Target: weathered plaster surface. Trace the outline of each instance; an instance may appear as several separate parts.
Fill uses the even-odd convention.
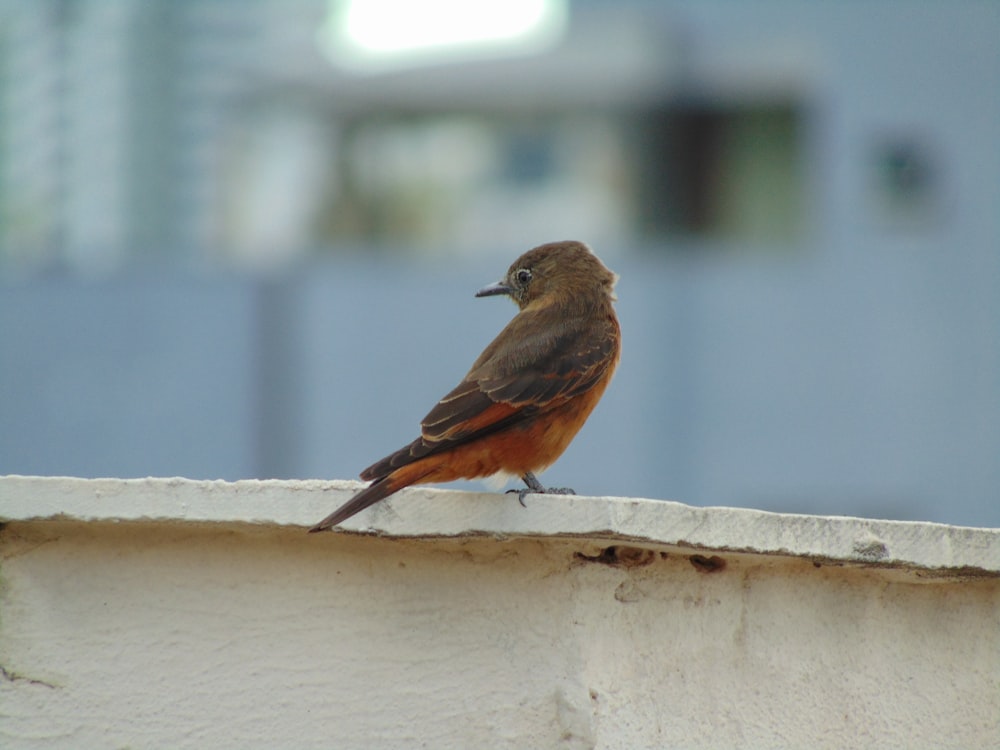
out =
[[[58,747],[374,747],[609,748],[630,747],[986,747],[1000,737],[1000,532],[942,526],[789,516],[626,499],[530,497],[525,510],[511,496],[413,490],[355,519],[352,528],[378,532],[307,535],[303,529],[345,498],[355,483],[0,478],[0,657],[0,747]]]

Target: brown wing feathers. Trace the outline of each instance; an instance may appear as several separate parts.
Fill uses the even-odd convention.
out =
[[[367,468],[359,475],[366,480],[378,479],[407,464],[446,449],[511,427],[592,387],[611,364],[608,354],[617,342],[616,336],[602,336],[600,345],[586,348],[586,340],[567,341],[574,333],[550,341],[548,352],[536,351],[536,362],[529,367],[522,366],[506,377],[465,380],[442,399],[422,421],[422,436],[408,445]],[[470,371],[469,377],[487,368],[482,365]],[[581,350],[576,350],[571,343],[585,345]]]

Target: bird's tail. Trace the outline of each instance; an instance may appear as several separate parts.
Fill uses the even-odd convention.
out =
[[[327,530],[401,489],[422,480],[428,471],[414,470],[412,463],[408,466],[377,479],[324,519],[308,530],[311,533]]]
[[[402,487],[394,486],[391,475],[374,482],[358,493],[347,502],[321,521],[309,529],[310,533],[318,532],[329,529],[391,494]]]

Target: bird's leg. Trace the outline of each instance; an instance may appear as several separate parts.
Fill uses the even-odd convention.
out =
[[[545,488],[539,481],[531,471],[524,473],[521,478],[527,486],[526,488],[508,490],[508,493],[517,493],[519,501],[522,507],[526,507],[524,500],[525,496],[529,494],[576,494],[575,491],[569,488]]]

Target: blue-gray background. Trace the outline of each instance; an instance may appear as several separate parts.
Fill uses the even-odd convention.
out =
[[[618,273],[624,356],[616,379],[585,429],[544,480],[589,494],[634,495],[694,503],[1000,526],[1000,4],[993,2],[818,4],[790,2],[572,3],[570,19],[599,15],[608,29],[590,55],[608,60],[609,80],[539,59],[537,80],[521,88],[526,62],[446,66],[352,77],[313,49],[333,3],[118,3],[114,1],[0,3],[0,473],[112,476],[180,475],[199,478],[347,477],[415,436],[419,420],[515,311],[509,303],[471,296],[533,243],[582,238]],[[643,148],[621,155],[642,112],[768,106],[793,101],[797,176],[775,178],[785,197],[761,232],[746,217],[718,231],[667,221],[645,230],[633,204]],[[446,117],[435,134],[464,166],[478,130],[446,120],[456,112],[495,116],[554,113],[585,144],[611,144],[592,193],[579,193],[578,155],[540,191],[531,158],[539,144],[518,151],[520,173],[501,191],[463,173],[418,178],[452,191],[436,225],[390,209],[373,218],[340,201],[330,143],[350,143],[338,123],[348,122],[381,144],[435,148],[404,130],[415,109],[424,122]],[[893,192],[878,180],[897,167],[905,173]],[[369,176],[376,202],[395,195]],[[599,109],[600,127],[573,130]],[[409,175],[399,156],[387,172]],[[378,130],[384,116],[403,129]]]

